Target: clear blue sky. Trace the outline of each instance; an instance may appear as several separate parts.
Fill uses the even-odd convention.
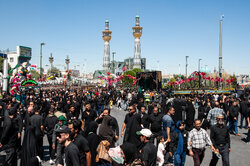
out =
[[[104,30],[104,23],[107,18],[110,22],[110,29],[112,32],[112,38],[110,44],[111,51],[116,51],[115,59],[121,60],[125,58],[133,56],[134,46],[134,39],[132,35],[132,27],[135,23],[135,18],[136,14],[140,15],[141,26],[143,27],[143,31],[141,42],[142,57],[147,58],[147,69],[158,69],[158,65],[157,61],[159,61],[159,68],[165,73],[179,73],[179,63],[181,67],[181,73],[185,73],[185,56],[189,56],[189,64],[188,71],[190,72],[198,69],[198,59],[201,58],[201,66],[206,66],[211,69],[218,68],[219,40],[219,21],[221,13],[225,15],[223,23],[223,67],[228,73],[245,74],[250,74],[250,0],[97,0],[5,0],[0,0],[1,9],[0,20],[0,50],[6,49],[15,50],[17,45],[27,46],[33,48],[31,64],[39,64],[40,43],[45,42],[46,44],[43,48],[43,64],[49,64],[48,59],[50,53],[52,52],[55,60],[54,65],[63,64],[67,53],[70,57],[71,61],[70,66],[79,65],[78,69],[83,69],[84,60],[86,60],[86,70],[89,72],[102,68],[102,64],[104,48],[104,43],[102,39],[102,30]]]

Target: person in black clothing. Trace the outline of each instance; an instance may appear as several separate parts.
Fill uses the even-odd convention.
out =
[[[149,116],[146,112],[146,107],[145,106],[141,106],[141,124],[143,128],[149,128]]]
[[[72,141],[78,148],[80,153],[80,161],[81,165],[91,166],[91,155],[90,150],[88,145],[88,141],[80,134],[81,128],[82,125],[80,120],[73,120],[72,123],[69,124],[69,128],[71,129],[71,133]]]
[[[175,114],[173,115],[173,119],[175,123],[178,121],[182,121],[185,120],[181,118],[183,117],[182,115],[184,111],[183,106],[187,105],[186,104],[186,101],[185,100],[180,98],[179,96],[177,99],[176,97],[173,101],[173,106],[175,110]]]
[[[97,117],[97,116],[96,112],[91,109],[91,107],[90,103],[86,102],[85,105],[85,110],[82,114],[82,123],[84,122],[84,136],[86,136],[86,132],[85,131],[87,131],[88,126],[90,122],[95,120]]]
[[[95,95],[96,94],[92,94],[91,96],[91,100],[89,101],[91,106],[91,109],[97,114],[98,114],[98,110],[97,99]]]
[[[152,132],[148,129],[142,129],[141,131],[137,131],[137,133],[136,134],[140,136],[140,139],[141,141],[144,145],[141,150],[141,155],[142,161],[144,165],[145,166],[156,166],[157,153],[157,149],[155,145],[151,142],[150,141],[150,137],[152,136]]]
[[[247,143],[249,143],[250,141],[250,98],[247,100],[249,101],[248,104],[248,110],[247,115],[248,127],[248,131],[246,139]]]
[[[229,113],[229,124],[228,129],[238,136],[241,135],[238,132],[238,121],[239,107],[237,106],[237,102],[238,101],[234,100],[231,107],[230,106]]]
[[[148,105],[148,115],[151,115],[153,111],[154,107],[154,106],[153,102],[150,101]]]
[[[37,139],[35,135],[35,127],[33,126],[29,126],[26,128],[26,132],[25,132],[23,141],[22,146],[21,162],[21,166],[35,166],[30,164],[32,163],[30,162],[31,158],[32,158],[39,155],[39,147],[37,141]]]
[[[50,108],[49,102],[45,99],[47,98],[42,98],[41,104],[37,103],[35,104],[40,105],[41,105],[41,110],[40,108],[41,112],[40,110],[40,116],[41,114],[44,120],[47,116]]]
[[[8,111],[9,116],[7,116],[4,118],[4,122],[3,133],[0,142],[0,147],[1,149],[3,145],[4,146],[6,154],[5,163],[4,165],[9,166],[16,166],[17,164],[17,155],[16,150],[18,138],[18,123],[15,118],[17,111],[15,107],[13,107]]]
[[[102,123],[99,128],[99,133],[98,135],[100,136],[101,140],[106,140],[110,143],[110,147],[114,147],[115,133],[112,128],[111,123],[112,118],[111,117],[107,115],[108,116],[104,116]]]
[[[123,143],[120,147],[122,150],[125,156],[124,163],[125,165],[129,165],[136,159],[138,158],[136,157],[139,157],[137,148],[136,147],[134,144],[128,142],[124,142],[126,143]]]
[[[207,120],[207,116],[208,114],[207,109],[208,111],[206,101],[203,101],[202,99],[201,104],[198,109],[198,119],[201,120],[202,124],[201,128],[205,129],[206,130],[208,129],[209,125],[208,121]]]
[[[6,108],[5,109],[6,105],[5,106],[4,102],[0,101],[0,135],[2,135],[3,128],[4,116]]]
[[[71,142],[71,140],[70,136],[71,130],[66,126],[62,126],[58,128],[54,131],[58,134],[57,135],[58,142],[64,146],[65,146],[65,162],[66,166],[80,166],[80,154],[79,150],[75,144]],[[60,166],[64,165],[62,161],[64,160],[60,159],[60,163],[56,166]]]
[[[73,105],[75,109],[74,113],[75,111],[75,116],[78,118],[80,114],[81,106],[81,105],[77,100],[77,98],[73,98],[72,105]]]
[[[125,127],[126,129],[126,131],[124,137],[124,141],[123,141],[124,143],[127,138],[126,137],[129,130],[128,125],[127,127],[128,122],[132,120],[134,118],[134,114],[135,115],[137,114],[134,106],[132,105],[130,105],[128,109],[129,111],[128,115],[127,113],[126,115],[122,126],[121,135],[120,133],[121,137],[122,137],[124,133]]]
[[[227,117],[229,114],[229,110],[231,105],[230,98],[228,97],[226,97],[224,102],[224,106],[223,106],[225,113],[226,111]]]
[[[96,150],[100,142],[100,139],[98,135],[97,134],[97,130],[98,126],[97,122],[93,121],[91,122],[90,122],[88,127],[88,131],[86,131],[87,135],[87,139],[91,154],[91,166],[95,166],[97,165],[96,162],[96,158],[97,152]]]
[[[98,94],[97,101],[97,109],[98,111],[97,112],[98,116],[102,114],[104,106],[104,97],[100,94]]]
[[[78,119],[77,113],[75,111],[75,106],[73,105],[71,105],[69,109],[69,113],[68,111],[66,115],[67,117],[67,121],[70,122],[73,120]]]
[[[43,117],[39,114],[39,110],[36,108],[34,108],[34,110],[35,114],[30,117],[30,124],[35,127],[35,135],[36,135],[39,147],[39,156],[42,160],[43,158],[43,140],[44,132]]]
[[[56,116],[54,114],[54,110],[51,108],[49,111],[49,113],[45,120],[44,125],[44,127],[47,132],[47,137],[49,144],[50,161],[51,165],[53,162],[54,164],[53,159],[55,159],[55,145],[54,147],[52,142],[53,132],[54,128],[58,121]]]
[[[241,102],[240,103],[240,111],[241,115],[240,126],[241,129],[243,126],[243,122],[245,118],[245,124],[244,128],[247,129],[248,125],[247,119],[248,105],[248,99],[247,101],[246,97],[243,97]]]
[[[22,146],[21,145],[21,139],[23,127],[23,121],[21,113],[21,110],[19,109],[18,108],[17,113],[15,118],[17,123],[18,129],[18,137],[17,148],[17,152],[18,158],[20,158]]]
[[[152,140],[153,138],[153,140],[159,136],[162,135],[162,119],[163,115],[159,113],[158,108],[159,107],[154,107],[153,113],[150,116],[149,114],[149,118],[150,128],[153,134]],[[158,146],[158,141],[157,144]]]
[[[69,100],[67,100],[67,102],[65,106],[63,107],[63,111],[64,113],[68,113],[71,105],[71,101]]]
[[[26,128],[30,125],[30,119],[33,114],[34,114],[33,110],[34,106],[30,105],[31,106],[28,106],[27,110],[24,115],[24,125],[23,123],[25,130],[26,132]]]
[[[167,112],[167,107],[166,102],[167,104],[167,98],[166,91],[162,91],[161,98],[162,112],[162,114],[166,114]]]
[[[126,132],[124,138],[124,142],[129,142],[133,144],[138,148],[136,149],[139,149],[141,145],[140,137],[136,134],[136,132],[141,130],[142,126],[141,128],[141,118],[140,114],[135,114],[131,120],[129,120],[126,126]]]
[[[144,106],[144,102],[143,98],[140,98],[138,104],[137,105],[138,113],[142,112],[141,111],[141,107]]]
[[[116,118],[110,115],[110,109],[108,108],[104,108],[103,113],[101,113],[99,117],[96,118],[96,122],[99,124],[101,124],[103,120],[103,117],[106,116],[110,116],[112,118],[110,124],[111,125],[113,130],[115,133],[115,140],[113,141],[117,141],[119,138],[119,126]]]
[[[193,124],[195,116],[195,111],[192,101],[189,100],[187,103],[186,112],[186,122],[185,120],[186,125],[186,129],[187,131],[191,131],[193,128]]]
[[[226,125],[224,125],[224,116],[222,115],[218,115],[217,118],[217,124],[211,127],[210,137],[213,144],[215,148],[216,153],[218,153],[222,156],[222,160],[223,166],[229,166],[229,154],[231,151],[230,140],[230,136],[229,131]],[[215,153],[213,153],[211,163],[210,161],[210,166],[215,166],[217,163],[219,159]]]

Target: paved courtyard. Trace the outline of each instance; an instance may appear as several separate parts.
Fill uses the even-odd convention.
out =
[[[233,166],[248,166],[250,162],[250,144],[246,144],[243,140],[246,136],[247,130],[245,129],[239,129],[239,131],[241,135],[237,136],[231,135],[231,148],[232,150],[230,154],[230,164]],[[121,128],[126,112],[122,110],[120,110],[116,107],[113,107],[111,114],[112,116],[116,117],[119,124],[121,131]],[[44,137],[44,143],[45,153],[44,151],[45,157],[45,161],[43,164],[44,166],[48,166],[50,165],[48,161],[49,158],[48,153],[48,142],[46,137]],[[209,163],[212,157],[212,153],[210,149],[208,148],[205,153],[205,157],[203,163],[201,164],[205,166],[209,165]],[[187,156],[185,165],[189,166],[193,165],[193,161],[191,157]],[[4,160],[4,152],[0,152],[0,160]],[[121,136],[118,142],[119,145],[122,144],[123,137],[122,139]],[[220,160],[218,164],[218,165],[222,165],[221,160]],[[0,166],[3,165],[0,161]]]

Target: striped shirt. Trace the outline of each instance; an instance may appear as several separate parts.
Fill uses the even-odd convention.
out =
[[[205,130],[201,128],[200,129],[199,131],[195,128],[191,130],[188,137],[188,149],[195,148],[200,149],[204,149],[206,145],[207,144],[211,146],[212,144],[211,140],[210,139],[210,138]],[[190,146],[189,144],[191,141],[192,145]]]
[[[207,119],[210,123],[211,127],[212,126],[217,124],[217,116],[219,115],[223,115],[224,117],[224,119],[225,121],[227,116],[223,109],[216,107],[212,109],[211,109],[208,114]]]

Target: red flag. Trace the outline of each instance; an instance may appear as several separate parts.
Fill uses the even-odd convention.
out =
[[[201,75],[205,76],[207,74],[204,72],[202,72]]]

